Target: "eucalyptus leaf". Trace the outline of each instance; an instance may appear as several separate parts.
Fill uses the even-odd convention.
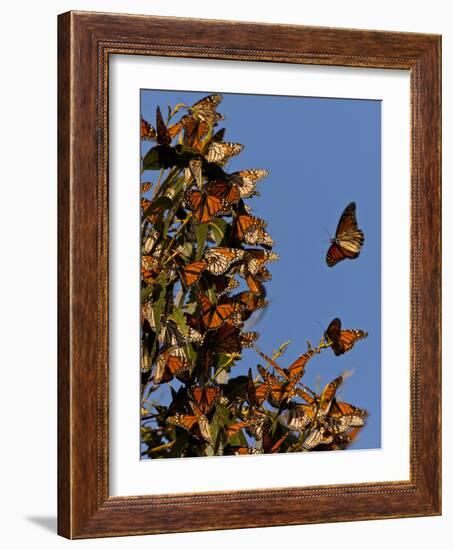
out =
[[[195,230],[197,241],[197,249],[196,260],[198,260],[202,257],[207,236],[208,228],[208,223],[201,223],[196,226]]]

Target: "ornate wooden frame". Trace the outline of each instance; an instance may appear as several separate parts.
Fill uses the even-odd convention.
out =
[[[440,80],[441,38],[433,35],[279,25],[79,12],[70,12],[59,16],[59,103],[58,107],[59,187],[59,370],[58,395],[59,405],[58,532],[67,538],[78,538],[401,517],[436,515],[441,513],[441,211],[441,84]],[[108,489],[108,97],[108,62],[109,54],[190,57],[410,70],[411,88],[411,424],[410,481],[175,495],[110,497]]]

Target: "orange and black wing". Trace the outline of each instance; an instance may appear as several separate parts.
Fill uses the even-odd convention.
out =
[[[351,202],[345,209],[339,220],[335,237],[332,241],[332,243],[328,250],[326,257],[326,262],[329,267],[332,267],[344,259],[353,259],[358,257],[364,242],[364,232],[358,228],[356,216],[356,206],[355,202]]]
[[[332,344],[331,346],[333,351],[336,356],[342,355],[351,349],[358,340],[366,338],[368,334],[366,331],[358,329],[353,329],[341,330],[341,320],[335,317],[329,325],[325,333],[325,337]]]
[[[198,282],[203,272],[207,265],[205,261],[197,261],[192,263],[188,264],[181,268],[181,277],[183,282],[186,287],[189,287]]]
[[[205,223],[210,221],[223,210],[224,206],[223,201],[214,195],[210,195],[202,191],[191,189],[185,193],[185,201],[186,205],[193,213],[199,223]]]

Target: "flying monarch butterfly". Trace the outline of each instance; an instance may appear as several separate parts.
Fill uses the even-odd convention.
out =
[[[211,141],[207,147],[204,153],[205,158],[207,162],[211,163],[215,163],[220,165],[224,165],[228,160],[237,155],[243,150],[243,145],[238,143],[227,142],[223,142]]]
[[[214,405],[216,400],[220,397],[221,393],[221,389],[218,387],[210,386],[206,387],[198,386],[192,386],[190,389],[190,395],[195,406],[201,413],[205,415],[208,414]]]
[[[174,377],[185,377],[188,373],[192,365],[191,361],[187,356],[183,347],[178,346],[166,349],[157,357],[156,368],[154,375],[154,382],[157,384],[170,381]]]
[[[241,321],[240,314],[240,307],[236,303],[229,301],[220,302],[216,304],[211,303],[207,295],[203,293],[198,293],[198,300],[201,311],[201,321],[206,330],[212,330],[217,329],[223,325],[227,320],[231,320],[233,324],[240,326]]]
[[[182,280],[185,286],[188,288],[198,282],[203,272],[207,266],[207,262],[203,260],[193,262],[182,267],[180,271]]]
[[[250,198],[255,193],[256,189],[256,183],[265,178],[269,174],[268,170],[262,169],[247,169],[230,174],[229,178],[230,182],[234,183],[239,189],[241,198]]]
[[[355,202],[351,202],[345,209],[339,220],[335,236],[331,241],[331,245],[327,252],[326,263],[330,268],[346,258],[353,259],[358,257],[364,242],[364,233],[358,227],[356,217],[356,206]]]
[[[335,318],[330,323],[325,333],[325,337],[331,344],[332,349],[335,355],[338,356],[343,354],[351,349],[354,345],[356,341],[366,338],[368,334],[365,330],[353,329],[341,330],[341,321],[339,318]]]
[[[207,262],[206,270],[215,275],[222,275],[226,273],[234,263],[241,261],[244,257],[245,253],[243,249],[220,247],[207,248],[202,259]]]

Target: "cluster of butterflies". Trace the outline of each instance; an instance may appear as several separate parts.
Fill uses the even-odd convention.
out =
[[[253,379],[251,368],[239,394],[227,397],[227,386],[221,384],[197,385],[181,389],[175,394],[166,419],[168,423],[187,432],[201,443],[211,445],[223,454],[249,455],[253,454],[286,452],[294,448],[304,451],[341,449],[347,447],[363,427],[368,412],[339,399],[337,393],[343,381],[342,375],[325,385],[321,393],[317,394],[301,383],[308,362],[319,350],[311,348],[285,369],[274,360],[257,350],[269,367],[258,366],[259,378]],[[352,349],[355,343],[368,335],[365,331],[352,329],[342,330],[340,319],[336,318],[330,323],[323,338],[335,355],[340,355]],[[220,406],[223,410],[223,424],[216,434],[212,428],[215,412]],[[273,413],[263,406],[266,402],[278,411]],[[276,424],[276,418],[283,419],[283,423]],[[252,437],[255,444],[249,445]]]
[[[248,169],[229,173],[226,169],[227,162],[242,151],[242,144],[224,141],[225,129],[216,129],[224,117],[216,111],[223,97],[213,93],[191,106],[182,106],[186,112],[177,122],[169,123],[180,107],[169,114],[166,122],[157,106],[155,126],[141,118],[141,139],[155,143],[156,151],[176,151],[165,159],[177,159],[177,165],[165,165],[169,170],[168,176],[155,186],[149,182],[142,184],[142,342],[141,353],[142,389],[170,384],[172,398],[169,406],[159,409],[164,432],[176,430],[170,438],[173,443],[183,431],[198,450],[210,446],[216,454],[248,454],[286,452],[294,448],[301,450],[346,448],[364,424],[365,411],[337,399],[337,393],[342,381],[341,376],[329,383],[318,396],[302,383],[306,363],[320,350],[310,349],[287,368],[283,368],[256,347],[258,332],[244,332],[244,325],[254,313],[267,306],[265,285],[272,277],[267,265],[279,259],[265,221],[253,215],[246,200],[258,194],[257,184],[269,174],[265,169]],[[332,267],[342,260],[358,258],[365,237],[357,225],[355,202],[344,210],[326,256],[327,266]],[[233,364],[244,348],[254,347],[266,362],[268,367],[257,365],[258,376],[237,377],[224,384],[217,375],[224,365]],[[351,350],[356,341],[368,336],[363,330],[343,330],[337,317],[330,324],[324,335],[325,341],[336,356]],[[177,379],[179,390],[175,390],[173,384]],[[245,290],[239,291],[242,279]]]
[[[163,194],[154,188],[154,201],[147,196],[152,189],[151,183],[142,186],[142,219],[144,223],[142,258],[142,289],[150,291],[142,306],[142,382],[158,385],[177,379],[187,385],[210,378],[218,367],[220,360],[241,353],[243,348],[251,347],[259,336],[257,332],[243,332],[244,324],[253,313],[267,305],[265,283],[272,278],[267,265],[280,258],[272,249],[274,245],[264,220],[254,216],[245,201],[257,194],[257,183],[269,174],[265,169],[249,169],[228,173],[226,163],[243,149],[242,144],[224,141],[225,130],[216,127],[225,117],[216,111],[223,97],[214,93],[189,106],[183,106],[187,113],[173,124],[164,120],[161,110],[157,106],[155,126],[141,118],[141,140],[154,142],[159,151],[177,149],[179,155],[184,150],[184,164],[176,166],[181,174],[179,180],[173,179],[170,185],[161,184]],[[165,224],[162,196],[170,198],[175,206],[170,212],[171,224]],[[174,285],[179,285],[184,298],[175,317]],[[217,243],[215,231],[220,223],[223,237]],[[206,413],[192,400],[194,414]],[[168,294],[156,308],[162,291]],[[241,278],[244,282],[242,291],[234,293],[241,285]],[[199,235],[203,230],[204,236],[199,243]],[[172,221],[176,224],[172,234]]]

